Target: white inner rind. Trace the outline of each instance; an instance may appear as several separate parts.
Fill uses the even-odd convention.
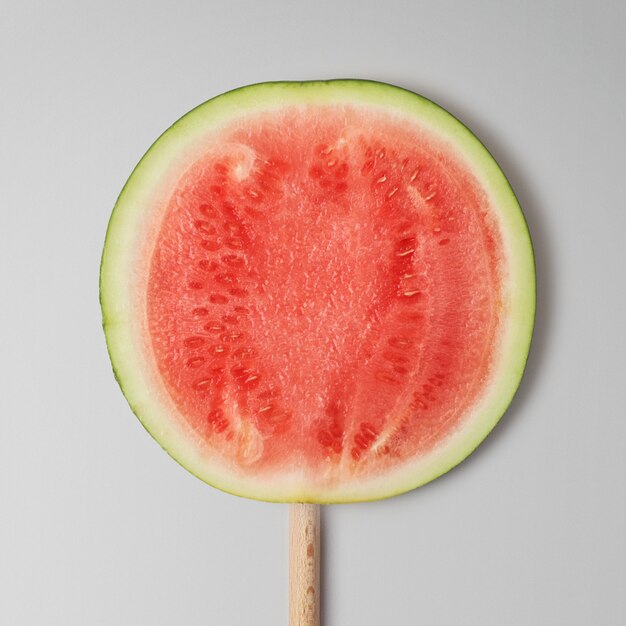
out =
[[[526,224],[515,197],[500,168],[477,138],[454,117],[428,100],[397,87],[365,81],[332,81],[305,83],[269,83],[250,86],[219,96],[188,113],[157,140],[134,170],[118,200],[110,222],[103,255],[101,273],[101,298],[106,339],[116,375],[131,407],[148,430],[170,455],[198,477],[221,490],[252,498],[273,501],[340,502],[381,499],[412,489],[441,475],[466,458],[491,431],[508,406],[521,380],[530,344],[535,308],[535,279],[532,249]],[[171,190],[189,166],[210,150],[211,138],[243,114],[261,112],[286,106],[335,103],[366,107],[408,118],[409,123],[419,124],[444,141],[481,184],[499,224],[506,267],[503,273],[503,323],[490,382],[459,428],[426,455],[408,461],[381,476],[360,477],[328,487],[317,486],[303,471],[258,475],[241,474],[213,455],[204,440],[189,426],[168,394],[156,365],[147,330],[145,294],[151,254]]]

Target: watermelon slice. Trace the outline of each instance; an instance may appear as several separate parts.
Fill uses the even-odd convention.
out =
[[[116,376],[134,412],[157,441],[182,465],[206,482],[230,493],[271,501],[336,502],[371,500],[398,494],[432,480],[463,460],[486,436],[507,408],[522,376],[531,338],[535,301],[533,254],[526,223],[506,178],[485,148],[460,122],[432,102],[400,88],[375,82],[343,80],[326,82],[270,83],[245,87],[214,98],[185,115],[157,140],[135,169],[119,197],[109,225],[101,268],[101,298],[105,333]]]

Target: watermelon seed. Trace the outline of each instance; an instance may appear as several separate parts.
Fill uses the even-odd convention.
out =
[[[387,199],[391,199],[395,194],[398,190],[398,187],[394,187],[392,190],[387,193]]]
[[[241,225],[235,222],[228,221],[223,223],[222,227],[228,234],[236,236],[241,234],[243,229]]]
[[[277,410],[275,406],[270,404],[271,405],[266,405],[260,408],[258,412],[260,417],[266,422],[273,424],[278,424],[287,420],[289,414]]]
[[[385,158],[386,152],[386,151],[383,147],[378,153],[378,158],[381,159]]]
[[[434,233],[438,233],[441,232],[441,228],[439,227],[434,227],[432,232]]]
[[[214,293],[209,296],[209,299],[211,303],[218,304],[225,304],[229,301],[227,297],[221,294]]]
[[[244,258],[235,254],[227,254],[222,257],[222,261],[228,265],[232,267],[242,267],[245,263]]]
[[[339,417],[343,411],[342,412],[341,400],[334,400],[328,403],[326,407],[326,414],[330,417]]]
[[[219,344],[215,344],[208,349],[209,353],[214,356],[219,356],[226,355],[228,351],[228,347],[224,345]]]
[[[424,199],[427,201],[432,199],[433,198],[437,195],[437,192],[435,191],[431,191]]]
[[[233,332],[223,334],[221,337],[222,341],[229,343],[233,343],[238,341],[242,339],[244,337],[244,333],[240,332],[233,331]]]
[[[392,363],[400,364],[408,362],[408,357],[403,354],[387,351],[382,354],[384,359]]]
[[[379,177],[376,182],[378,184],[384,183],[387,179],[386,175],[383,175]]]
[[[247,358],[254,358],[257,354],[256,350],[249,346],[244,346],[237,349],[233,354],[234,357],[242,359]],[[261,394],[260,397],[272,397],[276,394],[269,392],[265,392],[265,394]]]
[[[231,202],[225,201],[223,202],[222,203],[222,211],[225,216],[235,219],[237,218],[235,207]]]
[[[213,423],[217,421],[220,421],[223,417],[223,413],[222,409],[218,408],[216,408],[208,413],[206,418],[209,423]]]
[[[354,441],[358,447],[362,449],[362,450],[366,450],[369,446],[369,442],[361,433],[357,433],[354,437]]]
[[[416,290],[412,291],[405,291],[402,295],[406,297],[412,297],[420,294],[421,293],[419,290]]]
[[[248,295],[248,291],[246,289],[242,288],[234,287],[229,290],[229,292],[232,296],[237,297],[245,297]]]
[[[415,396],[413,404],[413,408],[418,409],[424,410],[428,409],[428,406],[416,393]]]
[[[216,270],[220,267],[218,263],[214,261],[205,259],[201,260],[198,264],[200,268],[200,269],[211,272]]]
[[[235,281],[235,277],[229,273],[226,272],[215,275],[214,280],[218,283],[224,285],[233,285]]]
[[[204,330],[211,333],[217,333],[222,332],[226,329],[224,325],[217,321],[211,321],[203,326]]]
[[[343,430],[341,427],[338,422],[333,422],[330,426],[329,428],[330,432],[334,439],[340,440],[343,436]]]
[[[227,419],[223,418],[215,422],[213,427],[215,432],[219,434],[223,432],[228,428],[229,424]]]
[[[198,208],[199,212],[200,212],[204,215],[209,218],[217,218],[218,216],[216,209],[209,204],[201,204]]]
[[[197,336],[193,336],[191,337],[187,337],[184,341],[184,345],[189,348],[197,348],[204,344],[204,339],[201,337]]]
[[[247,390],[250,390],[258,386],[260,377],[256,374],[249,375],[244,381],[243,379],[242,387]]]
[[[242,238],[240,237],[229,237],[225,242],[227,247],[231,249],[233,249],[240,250],[244,248],[244,242]]]
[[[333,442],[333,438],[329,432],[325,430],[320,430],[317,437],[319,443],[326,447],[330,447]]]
[[[205,249],[208,251],[215,251],[219,250],[222,246],[219,240],[203,240],[200,245]]]
[[[403,337],[391,337],[388,341],[389,345],[396,348],[410,348],[413,344],[413,340]]]
[[[373,441],[378,435],[377,431],[369,422],[364,422],[360,424],[360,429],[366,439]]]
[[[390,384],[397,384],[399,383],[398,379],[388,372],[384,370],[379,370],[376,374],[376,379],[383,382]]]
[[[210,378],[205,378],[197,380],[193,383],[193,388],[199,391],[203,391],[207,390],[211,387],[212,381]]]
[[[192,368],[197,368],[201,366],[204,362],[205,361],[204,357],[198,356],[194,357],[192,357],[187,360],[186,365],[187,367]]]
[[[235,378],[239,379],[243,378],[253,371],[248,367],[242,363],[237,364],[231,367],[231,372]]]
[[[413,182],[416,178],[418,174],[419,170],[420,169],[417,169],[411,174],[410,178],[410,182]]]
[[[241,363],[231,368],[231,372],[243,390],[250,390],[258,386],[260,379],[260,375],[250,368]]]
[[[327,166],[332,168],[335,164],[336,166],[337,161],[336,159],[332,159],[327,162]]]
[[[211,236],[217,235],[217,230],[215,226],[204,220],[196,220],[194,223],[195,228],[204,234]]]
[[[361,169],[361,173],[364,175],[368,174],[374,167],[374,162],[373,160],[369,160],[364,163],[364,164]]]
[[[416,237],[410,237],[401,240],[398,245],[396,256],[403,257],[412,254],[415,250]]]

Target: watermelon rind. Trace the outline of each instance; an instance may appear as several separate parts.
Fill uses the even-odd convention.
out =
[[[322,81],[260,83],[233,90],[205,102],[182,117],[158,138],[135,168],[118,197],[108,225],[100,271],[100,300],[106,341],[115,376],[133,412],[156,441],[181,465],[206,483],[226,492],[254,499],[277,502],[335,503],[377,500],[403,493],[429,482],[458,465],[484,440],[506,411],[520,383],[528,357],[534,321],[536,297],[534,257],[528,227],[511,186],[489,151],[465,125],[431,100],[400,87],[367,80],[343,79]],[[416,120],[450,144],[479,182],[497,209],[507,263],[506,300],[507,310],[496,371],[492,372],[490,385],[463,425],[427,456],[409,460],[388,474],[363,477],[329,486],[319,486],[302,474],[250,475],[225,466],[218,458],[212,458],[198,434],[176,417],[177,410],[160,379],[144,329],[145,313],[137,313],[135,286],[147,272],[149,259],[137,256],[141,243],[163,209],[158,191],[170,189],[185,166],[202,153],[208,135],[243,114],[275,109],[288,105],[333,103],[369,106]]]

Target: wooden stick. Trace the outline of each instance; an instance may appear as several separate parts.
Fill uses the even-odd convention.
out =
[[[289,556],[289,626],[320,626],[320,506],[313,504],[303,504],[297,503],[290,505]]]

